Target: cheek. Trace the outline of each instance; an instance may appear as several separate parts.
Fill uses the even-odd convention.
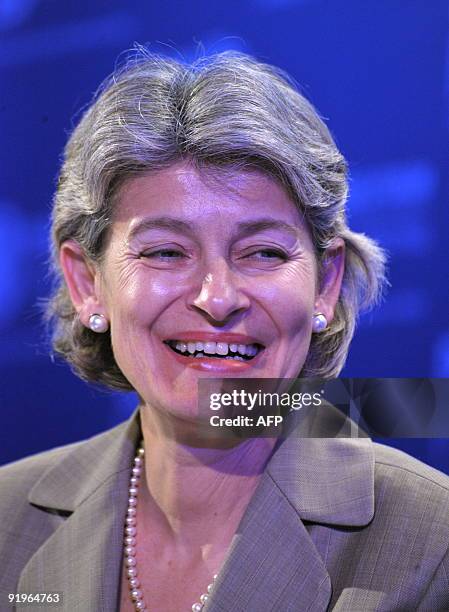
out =
[[[108,301],[112,328],[116,321],[122,324],[134,324],[140,321],[149,325],[155,317],[163,311],[178,292],[178,284],[171,279],[166,278],[162,273],[155,276],[142,271],[142,273],[122,278],[115,285],[110,287],[108,293]]]
[[[289,330],[293,333],[310,320],[314,308],[316,287],[316,276],[314,267],[312,262],[301,262],[302,265],[298,265],[287,268],[271,282],[260,283],[256,291],[267,306],[273,317],[285,331]]]
[[[112,348],[117,363],[133,384],[136,373],[143,368],[147,372],[148,366],[143,357],[136,360],[136,355],[144,355],[151,360],[154,353],[154,337],[152,333],[159,323],[164,320],[164,314],[170,307],[172,303],[178,300],[183,291],[183,286],[163,274],[151,275],[146,270],[142,273],[122,278],[122,282],[109,286],[108,297]]]
[[[120,368],[126,372],[126,365],[129,361],[133,362],[133,357],[149,338],[145,333],[154,318],[154,313],[158,307],[157,299],[150,298],[151,287],[146,290],[145,284],[140,283],[137,278],[131,278],[125,283],[118,283],[114,286],[109,286],[108,297],[108,308],[111,332],[111,340],[114,356]]]
[[[297,277],[285,290],[276,310],[276,315],[279,327],[278,327],[281,339],[280,346],[281,363],[280,368],[280,377],[288,379],[297,377],[302,369],[309,351],[312,333],[312,320],[315,299],[313,283],[305,283],[303,278],[301,283]]]

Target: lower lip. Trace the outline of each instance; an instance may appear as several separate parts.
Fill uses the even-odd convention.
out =
[[[169,353],[181,364],[186,367],[201,371],[219,373],[236,373],[248,370],[257,363],[263,350],[259,350],[258,354],[250,360],[246,361],[216,358],[217,357],[203,357],[199,358],[193,357],[187,357],[176,352],[164,343],[164,345]]]

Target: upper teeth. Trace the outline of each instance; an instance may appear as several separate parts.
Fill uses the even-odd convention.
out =
[[[225,356],[228,355],[229,351],[243,355],[254,356],[259,352],[257,345],[253,344],[235,344],[233,343],[229,344],[225,342],[212,342],[191,341],[187,342],[179,341],[170,341],[170,343],[178,350],[182,352],[189,352],[191,355],[197,351],[202,351],[208,354],[217,354]]]

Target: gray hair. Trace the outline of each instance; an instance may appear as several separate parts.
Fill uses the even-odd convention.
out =
[[[71,302],[58,260],[58,253],[63,241],[74,238],[93,262],[101,263],[116,193],[127,178],[167,168],[184,158],[199,168],[257,169],[278,180],[309,223],[319,267],[335,237],[341,237],[346,244],[345,269],[341,292],[333,321],[323,333],[313,334],[309,352],[300,376],[330,378],[338,375],[345,362],[359,312],[373,305],[380,296],[384,282],[385,254],[375,242],[363,234],[352,232],[346,223],[345,206],[348,194],[347,164],[336,146],[328,129],[315,110],[284,72],[244,54],[227,52],[198,60],[191,65],[152,54],[141,48],[103,84],[71,135],[66,146],[52,216],[52,241],[55,290],[48,303],[47,316],[53,328],[53,346],[84,380],[99,382],[116,389],[133,389],[114,359],[109,333],[98,335],[82,325]]]

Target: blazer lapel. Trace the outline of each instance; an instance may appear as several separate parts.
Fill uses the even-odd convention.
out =
[[[304,438],[293,431],[279,446],[273,455],[249,504],[231,544],[226,560],[204,611],[217,612],[259,610],[257,612],[322,611],[327,609],[332,595],[331,581],[314,539],[314,530],[307,531],[303,521],[327,525],[360,526],[368,524],[374,513],[373,452],[370,439]],[[108,612],[117,609],[122,553],[123,527],[127,504],[127,492],[130,466],[140,435],[140,424],[137,411],[128,422],[84,444],[82,454],[77,444],[58,464],[43,475],[30,492],[29,500],[45,512],[68,516],[31,558],[22,572],[18,587],[18,592],[41,592],[62,591],[66,612]]]
[[[126,513],[130,466],[139,435],[139,425],[136,413],[132,419],[104,435],[84,444],[82,456],[76,447],[55,467],[43,475],[33,488],[29,496],[30,502],[43,508],[43,511],[68,515],[65,520],[30,559],[22,572],[17,591],[22,592],[62,592],[64,610],[72,612],[108,612],[117,609],[122,555],[124,518]]]
[[[357,439],[331,437],[348,431],[345,416],[341,418],[332,411],[323,411],[321,424],[314,411],[310,419],[300,419],[299,426],[291,430],[273,455],[233,539],[229,553],[204,611],[214,612],[259,610],[257,612],[298,611],[323,612],[329,605],[332,594],[331,581],[315,540],[314,530],[307,530],[303,522],[358,527],[367,525],[374,517],[374,452],[370,438]]]
[[[311,610],[322,611],[326,609],[331,597],[330,579],[323,562],[296,511],[268,474],[264,474],[262,480],[248,506],[247,510],[235,536],[225,563],[218,577],[211,597],[205,607],[205,612],[247,612],[252,609],[261,612],[293,612]]]

